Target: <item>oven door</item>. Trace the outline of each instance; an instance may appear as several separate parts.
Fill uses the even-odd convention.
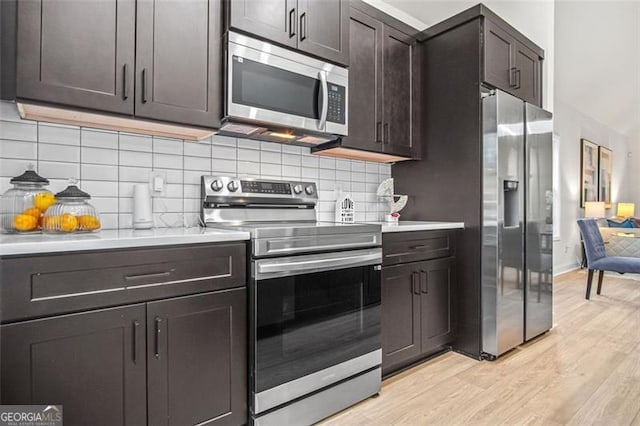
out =
[[[252,339],[252,368],[253,414],[260,413],[357,374],[381,365],[380,312],[381,292],[381,249],[377,248],[253,261],[250,294],[252,305],[251,331]]]
[[[227,88],[226,111],[228,117],[258,123],[275,124],[281,127],[304,129],[313,132],[347,135],[347,92],[348,74],[347,70],[267,43],[234,33],[229,33],[227,64]]]

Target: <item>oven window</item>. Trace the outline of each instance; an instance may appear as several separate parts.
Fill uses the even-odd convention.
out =
[[[255,392],[259,392],[368,353],[380,348],[380,271],[375,271],[373,265],[346,269],[257,281],[257,307]]]
[[[318,96],[320,89],[320,79],[309,77],[247,59],[233,56],[232,72],[233,74],[232,103],[315,119],[319,119]]]

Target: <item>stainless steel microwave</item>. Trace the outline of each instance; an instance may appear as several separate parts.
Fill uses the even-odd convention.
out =
[[[226,56],[226,71],[225,122],[220,132],[240,133],[248,137],[257,135],[285,139],[294,139],[314,145],[348,135],[348,69],[321,61],[308,56],[233,32],[229,32]]]

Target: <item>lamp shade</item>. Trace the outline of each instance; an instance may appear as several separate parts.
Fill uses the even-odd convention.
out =
[[[634,216],[635,208],[635,204],[633,203],[618,203],[617,206],[617,216],[622,217],[632,217]]]
[[[605,217],[605,202],[585,202],[585,217],[590,218],[601,218]]]

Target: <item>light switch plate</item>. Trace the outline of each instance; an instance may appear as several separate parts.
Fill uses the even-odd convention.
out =
[[[152,197],[164,197],[166,194],[166,186],[167,176],[166,172],[152,171],[149,175],[149,184],[151,191]]]

